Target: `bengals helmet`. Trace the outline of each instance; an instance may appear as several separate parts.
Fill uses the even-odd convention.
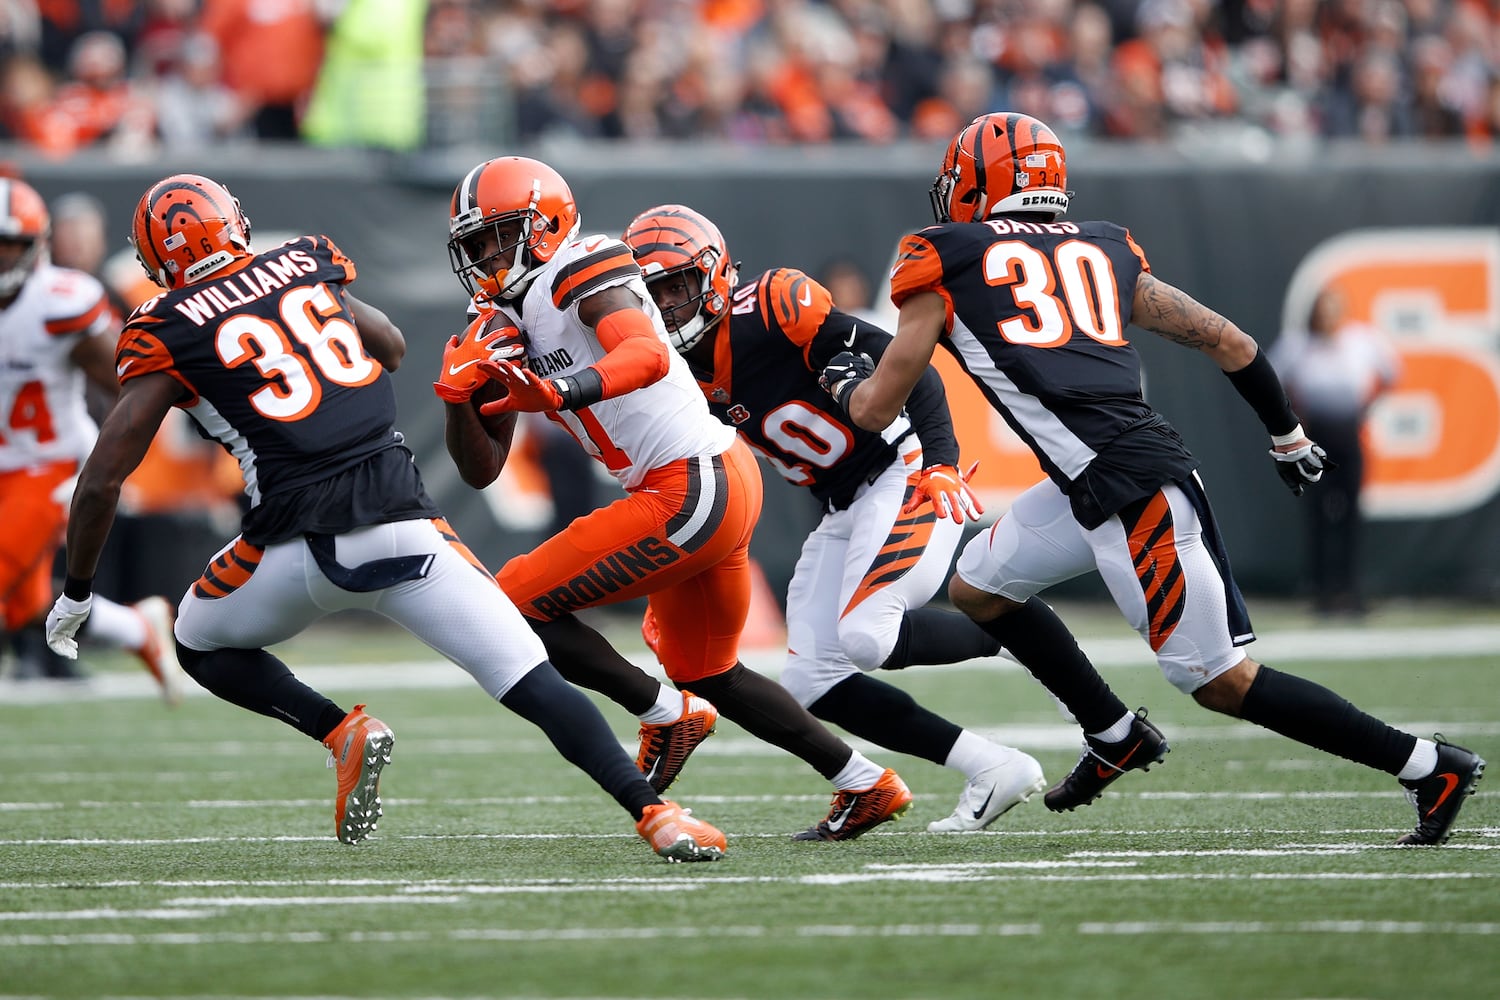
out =
[[[523,294],[536,275],[536,267],[550,260],[559,248],[576,234],[581,220],[574,198],[565,180],[551,167],[535,159],[513,156],[491,159],[473,168],[456,188],[451,200],[449,253],[453,270],[471,295],[488,299],[513,299]],[[500,223],[520,221],[520,237],[503,247],[496,232],[495,247],[486,254],[482,239]],[[515,254],[510,266],[491,275],[481,266],[515,247]]]
[[[0,298],[9,298],[17,294],[36,268],[47,240],[50,228],[50,217],[44,200],[30,185],[18,179],[0,179],[0,241],[25,245],[23,251],[10,267],[0,272]]]
[[[1036,213],[1054,217],[1066,212],[1073,192],[1067,190],[1066,154],[1056,134],[1040,120],[1018,113],[994,113],[977,117],[951,141],[929,195],[936,222],[978,222],[1000,213]]]
[[[678,353],[687,352],[720,322],[728,310],[730,293],[737,276],[720,231],[709,219],[689,207],[668,204],[648,209],[630,223],[622,238],[631,249],[649,285],[670,275],[682,274],[696,294],[680,307],[662,315],[670,338]],[[690,319],[681,317],[692,306]]]
[[[157,182],[144,193],[135,210],[130,237],[138,259],[148,275],[157,285],[170,290],[190,285],[250,255],[250,224],[237,199],[222,184],[196,174],[177,174]]]

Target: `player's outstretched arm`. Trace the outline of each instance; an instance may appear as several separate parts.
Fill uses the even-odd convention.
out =
[[[1251,363],[1258,350],[1256,342],[1228,319],[1198,302],[1186,293],[1148,273],[1142,273],[1135,288],[1132,322],[1175,343],[1204,352],[1225,372],[1236,371]]]
[[[346,291],[345,297],[349,307],[355,318],[361,341],[368,353],[388,371],[394,371],[399,367],[406,350],[404,335],[383,311],[357,298]]]
[[[1274,369],[1255,341],[1226,318],[1199,303],[1180,290],[1147,274],[1141,275],[1135,290],[1133,322],[1174,342],[1200,350],[1214,359],[1238,392],[1254,410],[1273,440],[1270,453],[1280,478],[1295,495],[1301,496],[1306,486],[1318,483],[1324,470],[1336,467],[1322,448],[1306,437]]]
[[[66,566],[69,579],[92,580],[100,553],[112,526],[122,484],[139,465],[169,410],[184,392],[180,383],[166,373],[153,373],[132,378],[123,385],[118,400],[104,420],[92,452],[80,472],[73,495],[66,536]]]

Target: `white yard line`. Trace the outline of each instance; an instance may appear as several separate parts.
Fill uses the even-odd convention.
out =
[[[1385,921],[1234,921],[1230,922],[1143,922],[1046,925],[1039,923],[997,924],[904,924],[772,926],[750,925],[726,926],[554,928],[529,929],[479,928],[438,931],[352,932],[170,933],[32,934],[0,935],[0,947],[55,947],[255,945],[456,942],[499,942],[520,943],[632,941],[698,939],[751,940],[817,938],[884,939],[1033,937],[1048,934],[1151,936],[1176,933],[1208,935],[1245,934],[1308,936],[1364,934],[1500,936],[1500,922]]]

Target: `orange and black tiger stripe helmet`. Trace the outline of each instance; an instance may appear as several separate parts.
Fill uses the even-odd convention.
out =
[[[0,240],[26,245],[13,265],[0,273],[0,298],[9,298],[17,293],[33,273],[39,261],[50,230],[50,216],[44,200],[28,183],[18,179],[0,178]]]
[[[222,184],[197,174],[178,174],[164,178],[149,187],[138,204],[132,221],[131,240],[141,265],[154,282],[169,290],[196,282],[251,254],[249,239],[251,228],[238,200]]]
[[[1036,213],[1053,217],[1066,213],[1072,194],[1068,189],[1065,151],[1055,132],[1036,118],[1016,113],[992,113],[977,118],[957,134],[948,147],[941,170],[929,194],[936,222],[977,222],[1002,213]]]
[[[680,352],[687,352],[718,324],[729,308],[729,296],[736,279],[736,272],[719,229],[714,223],[697,211],[682,205],[670,204],[653,207],[639,214],[628,226],[622,238],[631,249],[648,284],[667,276],[682,273],[691,278],[699,293],[688,303],[663,318],[673,345]],[[688,305],[695,305],[690,318],[682,317]]]

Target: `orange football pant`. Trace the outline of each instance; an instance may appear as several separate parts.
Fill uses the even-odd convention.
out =
[[[748,546],[762,506],[762,486],[756,459],[740,439],[722,455],[681,460],[654,470],[625,497],[580,518],[530,552],[511,559],[495,577],[502,589],[528,618],[550,621],[578,610],[645,597],[662,631],[659,656],[668,677],[679,685],[724,672],[737,663],[739,639],[748,614],[751,586]]]
[[[44,616],[53,602],[52,568],[54,556],[62,541],[67,509],[52,498],[52,493],[76,471],[76,463],[69,461],[0,473],[0,605],[6,631],[14,631]]]

